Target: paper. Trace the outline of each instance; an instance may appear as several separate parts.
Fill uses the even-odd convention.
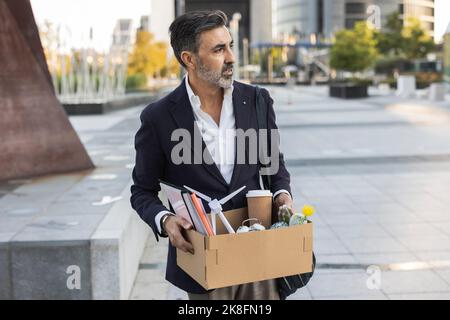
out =
[[[187,208],[185,205],[182,195],[182,191],[179,189],[166,184],[161,182],[160,185],[163,192],[164,192],[168,199],[176,215],[183,218],[189,222],[193,225],[194,225]]]

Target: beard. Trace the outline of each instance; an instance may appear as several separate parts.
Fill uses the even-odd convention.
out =
[[[227,63],[223,65],[222,71],[219,72],[209,69],[206,65],[205,66],[199,58],[199,66],[197,74],[203,80],[209,83],[225,89],[229,89],[232,85],[233,81],[233,75],[229,75],[225,74],[226,71],[233,70],[233,64]]]

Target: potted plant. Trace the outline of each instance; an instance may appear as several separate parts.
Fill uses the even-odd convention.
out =
[[[367,80],[361,79],[360,74],[364,71],[371,67],[374,63],[378,54],[376,43],[373,34],[373,30],[364,22],[358,22],[353,29],[345,29],[336,33],[334,43],[330,53],[330,66],[337,71],[337,79],[331,82],[330,87],[330,96],[342,98],[359,98],[368,96],[368,85]],[[351,75],[350,77],[345,77],[344,74]]]

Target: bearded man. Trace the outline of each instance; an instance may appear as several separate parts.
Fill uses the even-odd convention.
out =
[[[193,227],[190,222],[173,214],[171,208],[166,208],[158,197],[160,180],[179,186],[186,185],[213,198],[220,199],[243,186],[250,190],[261,189],[260,165],[251,162],[238,163],[239,156],[234,133],[239,129],[245,131],[258,128],[256,109],[256,88],[233,80],[233,67],[235,63],[233,52],[234,42],[227,27],[228,19],[222,11],[193,11],[178,17],[170,26],[171,44],[176,57],[187,73],[178,88],[160,100],[146,107],[141,116],[141,126],[135,137],[136,163],[133,173],[133,181],[131,203],[140,216],[152,229],[157,241],[162,237],[169,237],[169,244],[166,274],[166,280],[185,291],[191,300],[213,299],[232,300],[279,299],[275,280],[264,281],[207,291],[179,267],[176,262],[176,248],[186,252],[194,253],[192,245],[183,237],[182,231]],[[282,155],[280,152],[278,170],[271,177],[271,189],[276,207],[286,205],[292,208],[292,201],[290,187],[290,176],[285,167]],[[179,161],[173,157],[178,142],[173,140],[173,133],[181,129],[194,138],[196,130],[202,137],[201,162],[192,160],[196,157],[194,143],[190,141],[189,158],[193,161]],[[240,193],[223,206],[224,211],[247,207],[246,193]],[[269,105],[267,120],[268,130],[276,130],[275,115],[269,93],[263,89],[261,91]],[[205,157],[214,161],[204,161]],[[203,207],[208,208],[207,202]]]

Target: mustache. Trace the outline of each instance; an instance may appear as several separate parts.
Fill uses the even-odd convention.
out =
[[[225,72],[230,70],[234,68],[232,67],[235,65],[231,64],[225,64],[223,67],[222,73],[223,72]]]

